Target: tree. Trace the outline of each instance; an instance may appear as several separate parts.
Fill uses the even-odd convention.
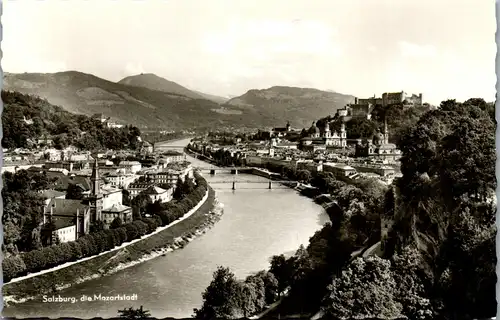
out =
[[[119,318],[123,319],[132,320],[136,320],[149,319],[151,316],[149,311],[143,309],[143,305],[142,307],[141,305],[139,309],[135,309],[131,307],[127,309],[118,310],[119,316]]]
[[[219,266],[213,275],[213,280],[202,295],[203,299],[203,304],[201,309],[194,309],[195,317],[199,319],[228,318],[232,318],[238,315],[239,311],[239,303],[241,290],[239,284],[234,275],[229,269]]]
[[[470,117],[461,117],[453,127],[451,133],[444,138],[438,151],[438,157],[440,160],[440,173],[443,191],[448,191],[449,196],[454,199],[458,199],[464,195],[477,199],[481,195],[480,200],[484,201],[489,191],[493,190],[496,184],[495,169],[496,154],[495,149],[495,126],[493,122],[484,116],[478,119],[474,119]]]
[[[270,261],[271,265],[270,272],[274,274],[278,282],[278,295],[280,295],[288,288],[291,283],[293,276],[293,264],[292,260],[288,259],[283,255],[273,256]]]
[[[105,229],[104,222],[101,220],[97,220],[92,223],[91,222],[90,229],[90,233],[96,233],[101,231]]]
[[[311,179],[311,174],[309,170],[299,170],[297,173],[297,179],[305,183],[309,183]]]
[[[83,191],[81,187],[75,184],[70,183],[68,186],[66,195],[65,199],[81,200],[84,198],[83,193]]]
[[[116,229],[122,226],[123,223],[120,217],[116,217],[111,223],[110,225],[110,229]]]
[[[411,319],[432,319],[436,316],[432,307],[430,299],[426,297],[425,286],[430,283],[430,275],[426,272],[425,267],[426,263],[421,254],[414,246],[408,246],[399,254],[392,257],[391,262],[391,270],[393,271],[394,279],[398,285],[397,289],[396,300],[400,302],[403,308],[403,314]]]
[[[361,318],[381,318],[385,319],[399,317],[402,315],[402,307],[400,303],[396,301],[395,293],[397,285],[390,269],[390,262],[376,257],[370,257],[365,259],[361,258],[355,259],[342,273],[340,277],[334,279],[331,285],[328,287],[329,293],[325,299],[323,308],[326,313],[334,318],[346,319]]]

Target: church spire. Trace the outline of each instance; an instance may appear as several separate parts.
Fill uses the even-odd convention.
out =
[[[92,195],[96,195],[99,194],[100,190],[100,186],[98,164],[97,156],[95,156],[94,163],[94,164],[91,177],[92,185]]]
[[[389,143],[389,135],[387,123],[386,117],[384,115],[384,133],[383,131],[384,137],[384,143],[387,144]]]

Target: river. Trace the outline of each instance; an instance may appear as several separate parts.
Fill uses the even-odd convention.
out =
[[[224,216],[207,233],[194,240],[182,249],[104,277],[79,284],[58,293],[63,297],[80,297],[84,295],[92,296],[100,293],[104,295],[129,294],[137,294],[139,301],[117,302],[109,302],[43,303],[41,299],[35,300],[5,308],[2,316],[31,317],[77,317],[84,318],[117,316],[117,310],[126,307],[138,307],[142,305],[156,318],[170,317],[183,318],[193,315],[193,308],[200,308],[202,301],[202,293],[212,279],[212,274],[219,265],[228,267],[240,278],[269,267],[269,258],[273,255],[284,253],[291,254],[302,244],[307,245],[309,238],[327,222],[328,218],[323,209],[308,198],[301,196],[294,190],[282,187],[269,190],[266,178],[243,174],[238,175],[220,174],[213,176],[205,174],[208,181],[216,191],[219,201],[224,204]],[[263,181],[263,183],[237,183],[237,190],[233,191],[230,183],[213,183],[217,181],[234,178],[241,180]],[[203,161],[187,157],[196,166],[208,166]],[[187,145],[189,138],[184,140],[169,142],[173,145]]]

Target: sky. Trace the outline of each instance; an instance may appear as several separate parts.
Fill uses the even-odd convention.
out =
[[[496,51],[495,36],[496,26],[494,1],[486,0],[157,0],[3,0],[3,14],[2,67],[5,73],[38,72],[45,73],[74,70],[92,74],[111,81],[118,81],[127,76],[143,73],[153,73],[191,89],[222,96],[238,96],[251,89],[264,89],[275,85],[309,87],[354,95],[362,98],[389,92],[423,93],[424,100],[433,104],[452,98],[462,101],[471,97],[480,97],[494,102],[496,91],[495,59]]]

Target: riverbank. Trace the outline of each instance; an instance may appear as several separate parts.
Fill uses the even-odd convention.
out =
[[[213,189],[209,188],[206,195],[200,203],[183,217],[160,231],[143,238],[136,242],[120,248],[72,265],[25,279],[5,284],[3,288],[3,294],[6,305],[24,302],[41,296],[41,295],[53,293],[83,282],[115,273],[119,271],[137,264],[163,255],[169,252],[183,247],[196,237],[204,233],[219,220],[223,212],[222,205],[218,203]]]

